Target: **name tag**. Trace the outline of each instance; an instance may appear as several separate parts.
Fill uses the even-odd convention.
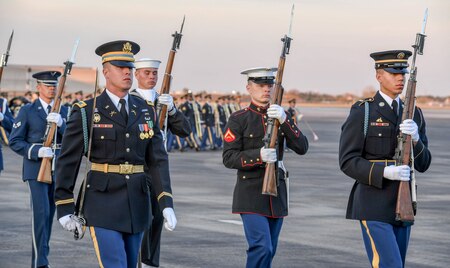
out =
[[[113,128],[113,124],[95,124],[94,123],[93,128]]]

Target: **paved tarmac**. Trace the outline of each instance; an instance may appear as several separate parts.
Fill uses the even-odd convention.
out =
[[[291,174],[291,192],[290,215],[285,219],[273,267],[370,267],[361,238],[359,222],[344,219],[348,197],[353,181],[339,170],[337,154],[340,128],[348,113],[348,108],[303,108],[304,117],[320,138],[315,143],[304,121],[299,125],[310,140],[310,151],[304,156],[286,153],[285,163]],[[221,151],[199,152],[190,151],[185,153],[175,152],[169,154],[178,225],[174,232],[164,231],[161,252],[161,267],[245,267],[246,251],[247,246],[239,216],[231,214],[232,192],[236,178],[234,170],[226,169],[222,164]],[[425,110],[427,129],[433,160],[430,169],[424,174],[417,174],[419,209],[413,229],[407,259],[406,267],[449,267],[450,257],[450,188],[449,174],[450,144],[448,136],[450,128],[450,111],[434,110]],[[22,159],[8,148],[3,148],[5,169],[0,176],[0,268],[30,267],[31,253],[31,225],[28,189],[21,179]],[[51,243],[50,261],[53,268],[68,267],[98,267],[89,233],[82,241],[74,241],[70,233],[64,231],[55,218]],[[83,165],[80,170],[84,173]]]

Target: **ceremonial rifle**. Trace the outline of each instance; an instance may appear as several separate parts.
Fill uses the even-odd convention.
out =
[[[173,42],[171,50],[170,50],[168,59],[163,80],[161,89],[160,90],[160,94],[168,94],[170,90],[170,85],[172,77],[171,72],[172,74],[172,69],[174,61],[175,55],[180,46],[185,19],[185,17],[184,16],[179,34],[176,30],[175,33],[171,36],[173,36]],[[161,105],[161,110],[159,116],[159,125],[161,130],[162,130],[164,125],[165,125],[167,114],[167,106],[165,105]]]
[[[281,55],[279,61],[277,73],[274,88],[275,92],[271,101],[272,104],[276,104],[281,106],[283,94],[282,80],[285,66],[286,55],[289,54],[291,38],[292,21],[294,13],[294,4],[291,11],[291,17],[289,29],[289,33],[282,38],[283,45]],[[266,195],[277,196],[277,184],[276,167],[274,166],[278,163],[266,163],[265,173],[263,181],[262,194]],[[265,144],[265,148],[276,148],[277,144],[278,135],[279,121],[272,118],[268,118],[266,132],[263,140]]]
[[[14,30],[13,30],[9,39],[8,45],[7,48],[6,53],[2,54],[0,64],[0,83],[1,81],[3,72],[3,68],[7,66],[8,59],[10,54],[9,53],[11,46],[14,33]],[[1,125],[0,127],[0,133],[6,145],[10,144],[9,143],[8,137],[5,130]],[[7,111],[3,111],[0,106],[0,112],[4,113]]]
[[[61,108],[61,102],[67,76],[70,75],[71,70],[74,63],[75,57],[79,43],[79,39],[77,39],[74,46],[72,53],[71,58],[64,63],[65,67],[64,72],[58,83],[58,87],[54,101],[54,104],[51,110],[51,113],[59,113]],[[52,183],[52,158],[46,158],[42,158],[40,169],[38,175],[37,181],[50,184]],[[54,146],[56,149],[56,143],[57,127],[56,123],[48,123],[47,128],[45,134],[43,138],[43,147],[51,147],[54,138]]]
[[[394,158],[398,166],[403,165],[409,165],[411,168],[411,184],[406,181],[401,181],[399,186],[396,207],[396,221],[400,221],[407,225],[413,224],[414,220],[415,211],[417,207],[415,189],[415,183],[414,168],[412,152],[412,141],[411,136],[400,132],[398,139]],[[421,32],[416,34],[416,40],[413,46],[414,50],[410,74],[405,95],[405,103],[402,118],[402,122],[407,119],[413,119],[415,110],[415,96],[417,80],[416,81],[417,71],[415,64],[417,54],[423,55],[423,51],[425,39],[425,30],[428,14],[428,9],[426,9]]]

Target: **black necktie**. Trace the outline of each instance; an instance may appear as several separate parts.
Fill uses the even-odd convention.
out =
[[[120,99],[119,102],[121,104],[120,113],[124,119],[125,121],[126,123],[128,119],[128,116],[125,105],[126,105],[126,100],[124,99]]]
[[[47,114],[50,114],[51,113],[51,109],[52,109],[51,105],[48,105],[47,108]]]
[[[392,108],[396,116],[398,116],[398,102],[395,100],[393,100],[392,104]]]

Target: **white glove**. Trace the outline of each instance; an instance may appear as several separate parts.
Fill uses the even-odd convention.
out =
[[[49,147],[41,147],[38,152],[38,157],[41,158],[52,158],[54,157],[54,153],[52,149]]]
[[[403,121],[399,126],[401,132],[408,135],[411,135],[413,142],[417,142],[419,140],[418,127],[416,123],[411,119],[407,119]]]
[[[173,97],[169,94],[163,94],[158,97],[159,104],[160,103],[167,106],[168,110],[169,111],[173,109],[174,105],[173,101]]]
[[[402,165],[400,166],[386,166],[384,169],[383,176],[387,179],[392,180],[405,181],[409,181],[410,179],[410,167],[407,165]]]
[[[54,113],[49,113],[47,117],[47,122],[52,123],[56,123],[59,128],[62,125],[63,121],[61,115],[58,113],[56,113],[52,112]]]
[[[175,229],[177,222],[177,221],[173,208],[167,207],[169,208],[166,208],[162,211],[164,219],[164,225],[165,229],[169,231],[173,231]]]
[[[271,118],[273,118],[277,119],[280,123],[281,124],[283,124],[286,119],[286,113],[282,107],[278,105],[274,104],[271,104],[267,111],[267,115]]]
[[[59,221],[63,228],[67,231],[74,232],[76,229],[80,235],[83,231],[83,226],[77,221],[73,219],[72,214],[68,214],[70,215],[66,215],[60,218]]]
[[[276,149],[274,148],[263,148],[265,147],[261,148],[260,153],[262,161],[268,163],[273,163],[277,161]]]
[[[4,118],[4,117],[3,113],[0,112],[0,123]]]

